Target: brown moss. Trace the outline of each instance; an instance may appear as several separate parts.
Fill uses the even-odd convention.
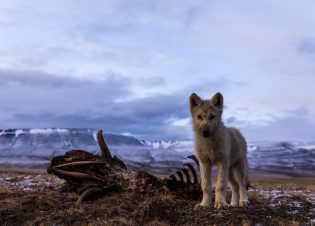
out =
[[[315,218],[314,213],[314,204],[307,200],[308,195],[314,195],[314,186],[311,182],[299,181],[300,182],[264,180],[266,181],[252,181],[252,187],[249,192],[249,198],[251,202],[251,206],[247,208],[231,208],[227,210],[218,210],[211,208],[207,208],[199,210],[194,210],[194,206],[198,203],[198,200],[188,200],[178,197],[167,195],[160,193],[146,195],[127,192],[121,193],[112,193],[97,199],[86,202],[79,207],[75,205],[77,195],[67,190],[57,186],[50,187],[42,183],[39,188],[33,188],[33,190],[24,190],[13,183],[1,186],[0,195],[0,225],[254,225],[258,224],[263,225],[310,225]],[[282,191],[281,195],[266,197],[265,195],[277,190]],[[11,175],[14,181],[21,175]],[[44,179],[51,180],[51,177],[44,175]],[[228,192],[228,201],[230,198],[230,192]],[[259,193],[261,189],[266,193]]]

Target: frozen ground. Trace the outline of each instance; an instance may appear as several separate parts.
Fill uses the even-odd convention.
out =
[[[57,177],[44,174],[40,174],[36,175],[32,174],[26,175],[22,174],[8,173],[2,173],[0,176],[0,186],[8,186],[16,190],[29,191],[36,191],[40,188],[51,188],[55,189],[59,188],[66,183],[65,181],[60,179]],[[275,187],[271,188],[262,187],[258,188],[253,187],[249,188],[249,193],[255,193],[261,195],[264,199],[269,200],[273,202],[281,197],[302,197],[314,205],[315,205],[315,192],[309,189],[295,188],[291,190],[283,190],[283,187],[275,185]],[[291,204],[295,207],[300,207],[299,203],[297,202]],[[278,201],[279,204],[281,201]],[[276,203],[272,205],[276,205]]]
[[[315,225],[315,205],[314,184],[309,181],[277,181],[273,180],[265,181],[252,181],[252,186],[249,190],[249,198],[251,205],[246,208],[230,208],[226,210],[218,210],[211,208],[195,210],[194,206],[201,200],[186,200],[162,194],[152,196],[145,194],[119,193],[112,193],[84,203],[79,207],[75,205],[77,195],[65,189],[65,183],[53,176],[45,174],[29,174],[1,173],[0,178],[0,225]],[[230,198],[230,191],[228,191],[228,201]]]

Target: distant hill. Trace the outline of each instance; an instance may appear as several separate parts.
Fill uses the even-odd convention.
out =
[[[53,156],[60,155],[71,149],[82,149],[94,152],[100,152],[96,138],[97,130],[93,129],[56,129],[48,128],[46,129],[14,129],[0,130],[0,164],[5,165],[47,165]],[[194,144],[192,140],[173,140],[167,141],[159,140],[153,141],[143,140],[139,140],[131,136],[127,136],[118,134],[104,133],[105,140],[113,154],[118,156],[126,162],[128,166],[139,169],[157,172],[166,172],[180,167],[183,163],[189,161],[186,156],[194,154]],[[259,142],[248,142],[248,152],[249,166],[252,170],[286,173],[293,175],[307,173],[315,176],[315,147],[314,143],[289,142],[281,142],[259,141]]]

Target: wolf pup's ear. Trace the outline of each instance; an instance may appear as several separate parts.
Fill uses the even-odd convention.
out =
[[[193,93],[192,93],[190,97],[190,108],[191,110],[195,107],[199,105],[200,105],[201,101],[201,99],[197,94]]]
[[[215,94],[211,99],[212,104],[220,109],[223,109],[223,96],[222,94],[218,92],[218,93]]]

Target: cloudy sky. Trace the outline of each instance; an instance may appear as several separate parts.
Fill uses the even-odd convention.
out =
[[[209,98],[216,92],[222,92],[225,98],[224,120],[226,125],[239,127],[249,140],[315,140],[315,95],[315,2],[310,0],[300,1],[222,1],[196,0],[192,1],[176,0],[105,0],[55,0],[51,1],[35,0],[26,1],[10,0],[0,0],[0,128],[42,128],[46,127],[103,128],[107,131],[130,134],[140,138],[160,139],[191,138],[192,134],[188,97],[194,91],[204,98]]]

